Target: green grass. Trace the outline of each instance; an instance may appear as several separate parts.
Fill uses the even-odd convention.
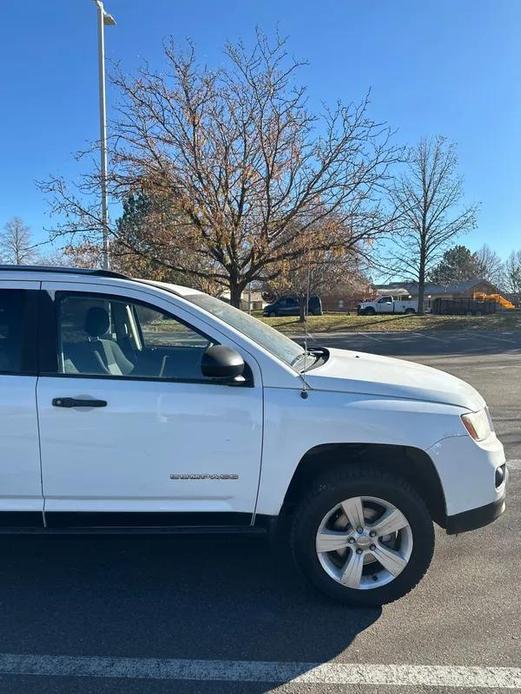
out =
[[[340,314],[325,314],[321,316],[308,316],[307,327],[309,332],[337,332],[341,331],[362,332],[369,331],[373,332],[410,331],[416,332],[436,330],[521,330],[521,312],[517,311],[494,314],[486,316],[445,316],[427,315],[423,316],[397,315],[363,316]],[[259,311],[255,315],[268,324],[284,333],[293,334],[300,334],[304,332],[304,325],[298,321],[298,317],[282,317],[264,318]]]

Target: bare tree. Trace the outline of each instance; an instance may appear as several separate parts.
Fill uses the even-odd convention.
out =
[[[307,238],[307,234],[302,234],[297,238],[302,245],[303,250],[302,254],[291,260],[284,260],[279,266],[277,276],[263,285],[266,291],[274,296],[286,293],[298,297],[300,308],[300,322],[304,322],[308,310],[307,303],[307,297],[335,288],[341,287],[345,288],[353,286],[360,282],[362,275],[362,266],[364,259],[364,254],[361,249],[353,246],[347,249],[337,248],[332,250],[306,251],[312,244]],[[321,229],[317,228],[313,233],[321,233],[327,236],[328,232],[327,227]]]
[[[505,263],[505,288],[509,293],[514,295],[516,303],[521,302],[521,250],[516,250],[511,252]]]
[[[166,71],[156,72],[145,66],[135,80],[118,74],[114,80],[122,98],[110,148],[111,168],[108,181],[113,198],[123,201],[146,184],[156,197],[168,198],[172,213],[161,234],[146,228],[146,253],[154,262],[172,270],[229,287],[232,305],[239,305],[241,293],[249,282],[273,279],[281,262],[291,261],[302,254],[302,244],[292,244],[294,238],[329,219],[329,236],[308,234],[310,252],[346,249],[385,233],[390,225],[380,206],[382,190],[389,180],[390,169],[403,155],[392,143],[390,128],[371,119],[367,114],[368,100],[352,105],[340,104],[318,116],[308,109],[304,87],[297,86],[297,72],[302,64],[289,59],[283,39],[272,43],[260,33],[251,52],[241,44],[225,46],[226,66],[215,70],[198,65],[193,47],[183,54],[171,43],[165,47]],[[102,227],[97,200],[99,173],[85,177],[74,192],[58,177],[48,181],[42,186],[51,196],[51,208],[67,220],[52,233],[99,234]],[[130,237],[118,238],[118,228],[111,228],[112,235],[131,252],[142,252],[143,244]],[[187,248],[195,261],[188,268],[178,249]]]
[[[62,250],[62,256],[64,264],[79,268],[93,269],[100,266],[102,261],[103,252],[102,245],[95,243],[86,242],[75,244],[67,244]]]
[[[481,277],[496,285],[497,287],[502,288],[505,282],[505,268],[504,263],[498,254],[487,245],[485,243],[479,250],[475,252],[474,256],[478,263]]]
[[[123,204],[123,214],[117,221],[117,232],[111,249],[112,263],[114,268],[126,273],[158,280],[183,284],[190,278],[190,284],[203,291],[217,295],[222,288],[209,278],[215,264],[197,252],[198,247],[194,247],[194,235],[189,233],[187,224],[182,230],[176,225],[180,215],[171,197],[146,188],[128,197]],[[176,267],[184,267],[184,272],[174,269]]]
[[[400,214],[390,258],[395,269],[418,282],[418,313],[424,314],[424,288],[426,276],[435,264],[439,261],[447,247],[458,235],[475,227],[476,221],[476,206],[460,207],[463,196],[462,181],[457,173],[458,163],[455,146],[440,135],[432,139],[423,139],[410,150],[405,172],[397,181],[392,190],[391,197]]]
[[[18,265],[30,264],[36,260],[35,244],[32,239],[30,228],[18,217],[14,217],[4,225],[4,230],[0,235],[0,254],[3,262]]]

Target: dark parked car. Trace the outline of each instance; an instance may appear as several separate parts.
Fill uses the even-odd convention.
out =
[[[300,302],[298,297],[294,296],[281,296],[274,302],[264,308],[263,315],[268,317],[273,316],[298,316],[300,312]],[[310,296],[308,304],[308,315],[322,315],[322,304],[319,296]]]

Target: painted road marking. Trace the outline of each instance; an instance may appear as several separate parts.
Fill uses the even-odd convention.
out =
[[[459,688],[474,690],[478,688],[489,688],[521,690],[521,667],[447,666],[362,664],[327,663],[323,664],[291,662],[198,660],[138,658],[0,654],[0,675],[23,675],[77,677],[235,682],[264,682],[302,684],[307,683],[322,684]]]
[[[373,334],[367,332],[363,334],[364,338],[366,338],[380,343],[381,342],[387,338],[386,334],[384,333],[382,337],[377,337]]]
[[[472,332],[468,334],[469,338],[471,336],[478,337],[479,339],[486,340],[490,339],[510,344],[519,345],[519,341],[512,337],[508,338],[500,335],[503,335],[503,333],[498,334],[493,332],[483,333],[476,333]]]
[[[417,338],[424,339],[429,339],[435,341],[444,343],[449,342],[450,342],[450,339],[444,339],[428,334],[414,332],[409,333]]]

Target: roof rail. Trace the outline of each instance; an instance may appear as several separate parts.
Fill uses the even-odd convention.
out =
[[[33,265],[0,265],[0,271],[43,272],[48,272],[64,274],[79,274],[103,277],[117,278],[122,279],[130,279],[129,277],[121,273],[111,271],[102,269],[93,269],[57,266]]]

